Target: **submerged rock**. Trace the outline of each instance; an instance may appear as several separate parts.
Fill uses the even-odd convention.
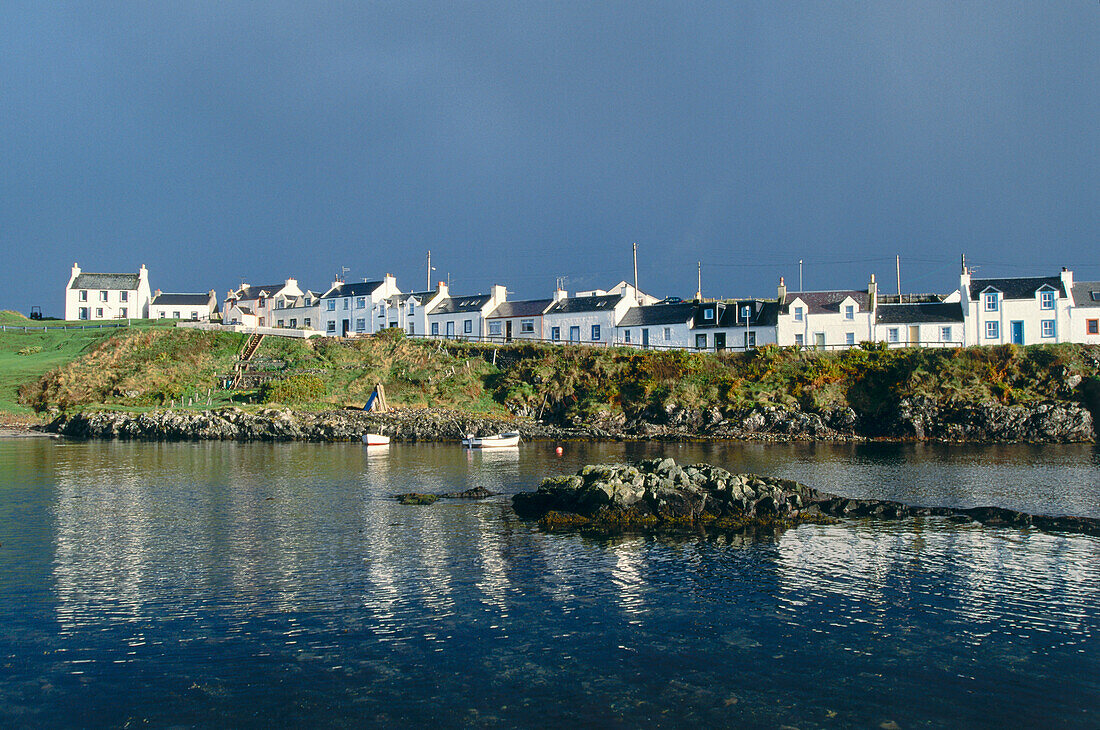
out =
[[[437,494],[415,493],[396,494],[395,497],[399,503],[405,505],[429,505],[434,503],[440,498]]]
[[[535,492],[515,494],[512,507],[522,519],[536,519],[544,529],[614,531],[702,528],[737,530],[755,526],[790,526],[807,522],[832,522],[839,518],[898,519],[917,516],[942,516],[985,524],[1037,528],[1045,530],[1100,535],[1100,519],[1035,515],[994,507],[963,509],[912,506],[893,501],[847,498],[822,492],[792,480],[749,474],[735,474],[707,463],[681,467],[672,459],[652,459],[632,464],[587,465],[575,475],[546,478]]]
[[[497,494],[483,487],[475,487],[459,492],[433,493],[409,493],[394,495],[401,504],[412,505],[423,505],[432,504],[441,499],[458,499],[475,500],[484,499]]]

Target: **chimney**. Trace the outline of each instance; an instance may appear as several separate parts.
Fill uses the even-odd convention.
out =
[[[384,277],[384,286],[386,286],[387,292],[397,292],[397,287],[396,280],[395,276],[390,273],[386,273]]]
[[[506,301],[507,291],[505,285],[492,285],[491,296],[493,304],[498,304]]]
[[[162,292],[159,288],[156,291],[155,289],[154,297],[159,296],[163,293]]]
[[[877,285],[875,276],[872,272],[868,286],[868,294],[870,311],[874,313],[877,307]]]
[[[568,297],[568,292],[561,288],[556,288],[553,294],[553,301],[556,302],[564,300]]]
[[[139,270],[139,280],[148,281],[148,271],[145,265],[142,264]]]
[[[787,289],[785,285],[784,277],[781,277],[780,282],[778,288],[778,302],[781,306],[785,301],[787,293]]]
[[[1062,267],[1061,274],[1061,280],[1068,296],[1072,294],[1073,280],[1073,272],[1066,267]]]
[[[437,284],[437,292],[441,294],[445,298],[449,297],[449,288],[447,284],[443,281],[439,281]]]

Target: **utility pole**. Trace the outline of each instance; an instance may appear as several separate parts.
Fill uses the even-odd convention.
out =
[[[701,261],[697,261],[697,274],[698,278],[697,289],[697,294],[696,298],[700,301],[702,301],[701,290]]]
[[[799,258],[799,292],[804,291],[803,286],[803,260]]]
[[[966,275],[967,271],[966,262],[966,256],[964,252],[961,256],[961,273]]]
[[[640,303],[640,295],[638,291],[638,279],[637,256],[637,245],[635,241],[633,244],[633,258],[634,280],[635,298],[637,303]]]
[[[426,286],[426,291],[432,291],[432,281],[431,283],[433,267],[431,265],[431,252],[429,249],[427,252],[427,263]]]
[[[902,293],[900,279],[900,254],[896,254],[896,272],[897,282],[898,302],[901,303],[901,295]]]

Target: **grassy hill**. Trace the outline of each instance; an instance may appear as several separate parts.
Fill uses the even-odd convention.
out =
[[[838,352],[817,352],[767,346],[751,353],[705,353],[515,344],[504,347],[407,339],[397,331],[359,340],[266,338],[257,356],[276,369],[276,380],[259,389],[237,393],[221,390],[219,377],[231,372],[243,335],[141,325],[118,332],[69,330],[32,333],[0,333],[0,411],[17,412],[103,408],[143,409],[194,400],[194,408],[229,403],[284,404],[307,410],[363,403],[376,383],[383,383],[392,406],[442,406],[478,413],[522,413],[564,420],[621,414],[628,418],[658,418],[668,408],[715,409],[725,414],[761,405],[816,412],[849,407],[866,420],[884,419],[906,398],[928,397],[940,403],[1021,403],[1039,400],[1080,400],[1080,381],[1092,382],[1100,362],[1100,348],[1077,345],[951,349],[888,350],[878,346]]]

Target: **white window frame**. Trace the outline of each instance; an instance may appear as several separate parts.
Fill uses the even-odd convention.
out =
[[[796,333],[794,336],[794,343],[796,347],[804,347],[804,335],[801,333]]]
[[[551,328],[551,341],[557,342],[561,340],[560,331],[560,326],[556,326]]]
[[[128,318],[128,308],[124,307],[123,306],[120,310],[119,314],[119,318]]]
[[[534,333],[534,319],[520,319],[520,332],[524,334],[530,334]]]
[[[1000,335],[999,330],[999,322],[995,320],[985,322],[985,339],[999,339]]]
[[[849,346],[853,346],[856,344],[855,339],[855,332],[845,332],[845,344]]]
[[[804,311],[803,307],[794,307],[794,321],[799,322],[804,321]]]
[[[941,326],[940,328],[941,342],[952,342],[952,326]]]
[[[78,301],[83,302],[88,302],[88,290],[80,290],[78,294]]]
[[[500,336],[502,333],[502,322],[499,320],[488,321],[488,334],[491,336]]]
[[[128,302],[128,291],[122,290],[124,291],[120,291],[120,301],[123,302]]]
[[[892,327],[887,329],[887,343],[900,343],[900,331],[898,327]]]
[[[631,343],[631,330],[627,329],[625,330],[624,331],[624,337],[623,342],[626,343]]]
[[[1041,320],[1041,336],[1044,338],[1052,338],[1056,337],[1057,331],[1056,324],[1056,320],[1050,319],[1045,320]]]
[[[670,341],[671,339],[671,328],[669,327],[664,327],[664,340],[666,341]]]
[[[1040,308],[1044,310],[1051,310],[1055,309],[1055,291],[1040,291]]]
[[[983,293],[983,299],[984,311],[991,312],[999,311],[998,297],[996,292]]]
[[[845,307],[844,316],[845,320],[854,320],[855,309],[854,305],[846,305]]]
[[[366,318],[356,318],[355,323],[355,331],[361,333],[366,331]]]
[[[328,299],[327,302],[327,311],[336,311],[336,299]]]
[[[707,333],[696,333],[695,348],[697,350],[707,350]]]
[[[331,320],[327,322],[327,329],[326,327],[328,333],[335,334],[336,330],[336,324],[335,320]]]

